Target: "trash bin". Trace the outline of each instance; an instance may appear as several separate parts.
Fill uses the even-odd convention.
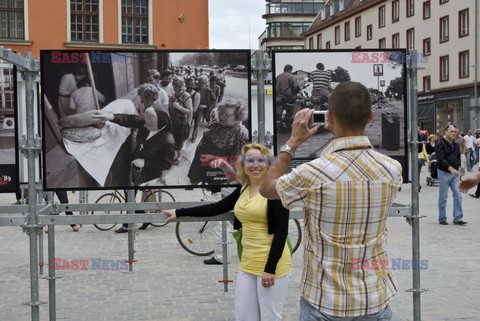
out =
[[[400,118],[397,113],[389,112],[382,112],[382,120],[381,124],[382,128],[382,147],[387,150],[399,150],[400,146]]]

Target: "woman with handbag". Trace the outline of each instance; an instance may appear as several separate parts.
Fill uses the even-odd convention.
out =
[[[172,221],[181,216],[213,216],[233,210],[235,215],[234,224],[235,229],[242,228],[242,237],[241,244],[243,249],[241,255],[240,270],[237,275],[235,293],[235,319],[239,321],[244,320],[249,321],[282,320],[282,312],[291,272],[291,256],[287,243],[289,212],[284,208],[279,200],[268,200],[259,194],[259,186],[272,160],[269,150],[265,146],[258,144],[245,144],[242,149],[236,165],[237,179],[242,185],[228,196],[218,202],[197,207],[165,210],[168,222]]]

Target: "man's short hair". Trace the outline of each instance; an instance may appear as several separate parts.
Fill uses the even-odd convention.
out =
[[[291,71],[293,70],[293,66],[289,64],[286,64],[283,71],[286,72]]]
[[[324,66],[323,63],[317,63],[316,66],[317,69],[320,70],[324,70]]]
[[[167,69],[163,71],[162,76],[163,77],[167,77],[173,75],[173,72],[171,70]]]
[[[444,130],[446,131],[451,127],[456,128],[454,129],[458,129],[456,125],[454,124],[450,124],[446,126]]]
[[[371,113],[371,99],[369,90],[362,84],[358,82],[343,82],[338,84],[332,92],[329,99],[329,110],[334,116],[337,121],[341,123],[341,125],[354,130],[363,129],[367,125],[368,119]]]

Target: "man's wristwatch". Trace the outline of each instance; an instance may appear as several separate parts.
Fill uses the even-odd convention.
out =
[[[296,149],[291,148],[288,144],[285,144],[280,147],[280,153],[287,153],[293,158],[294,158]]]

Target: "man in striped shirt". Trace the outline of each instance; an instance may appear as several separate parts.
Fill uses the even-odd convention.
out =
[[[368,138],[364,136],[365,126],[373,120],[369,90],[360,83],[346,82],[338,85],[330,95],[327,126],[336,137],[323,151],[319,158],[294,168],[290,173],[285,174],[296,149],[317,131],[318,127],[308,128],[308,122],[314,110],[305,109],[298,112],[292,126],[292,133],[286,145],[282,146],[275,165],[269,168],[260,189],[262,195],[270,199],[281,199],[284,206],[290,209],[300,207],[304,208],[305,230],[304,259],[301,289],[301,305],[300,320],[391,320],[391,311],[388,305],[397,290],[396,281],[390,269],[386,240],[387,234],[386,221],[390,207],[402,182],[402,168],[398,162],[373,150]]]
[[[321,106],[328,101],[328,97],[330,93],[329,91],[331,79],[330,71],[325,71],[323,63],[317,63],[316,69],[309,74],[312,80],[313,89],[312,87],[312,96],[311,100],[314,105],[316,110],[326,110]]]

